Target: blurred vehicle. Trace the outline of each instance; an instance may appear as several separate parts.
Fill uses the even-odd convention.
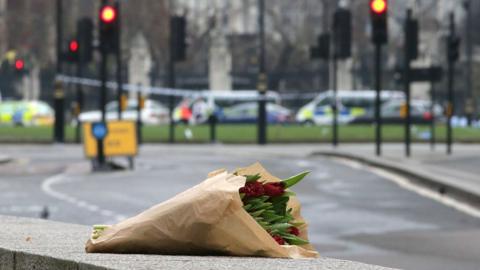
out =
[[[354,119],[359,117],[365,115],[367,111],[374,107],[376,94],[375,91],[368,90],[350,91],[342,90],[337,92],[338,123],[343,124],[349,123]],[[330,90],[320,94],[314,99],[302,107],[298,112],[296,116],[296,121],[303,124],[309,124],[324,125],[331,124],[333,120],[332,106],[333,102],[333,91]],[[404,99],[404,93],[400,91],[382,91],[381,96],[381,102],[383,103],[388,100]]]
[[[383,104],[381,108],[381,113],[382,123],[389,124],[400,124],[405,122],[405,117],[402,112],[402,107],[405,106],[405,100],[402,99],[398,100],[392,100]],[[424,100],[411,100],[411,120],[412,124],[420,124],[429,123],[433,120],[432,114],[430,111],[431,102]],[[375,122],[375,112],[374,107],[366,113],[366,114],[355,119],[351,122],[352,124],[371,123]],[[444,120],[444,117],[442,113],[442,107],[436,103],[434,107],[434,112],[435,118],[439,121]]]
[[[54,120],[54,112],[52,108],[46,103],[41,101],[5,101],[0,103],[0,124],[14,125],[19,126],[49,126],[53,124]]]
[[[248,102],[235,105],[224,109],[219,112],[217,116],[220,123],[257,123],[258,107],[258,102]],[[279,124],[285,123],[292,122],[293,119],[291,110],[274,103],[267,103],[266,107],[267,115],[267,123],[272,124]]]
[[[219,118],[222,113],[223,108],[230,107],[242,102],[257,101],[259,96],[258,91],[254,90],[217,91],[209,91],[199,91],[197,95],[184,98],[175,109],[173,116],[175,122],[191,123],[193,124],[197,123],[199,124],[207,122],[209,115],[213,113]],[[267,101],[279,104],[280,102],[280,96],[277,92],[271,91],[267,91],[266,97]]]
[[[164,124],[169,122],[169,113],[167,108],[160,103],[150,99],[146,99],[144,107],[141,111],[141,119],[143,124],[149,125],[153,125]],[[127,103],[127,107],[122,113],[122,119],[125,120],[136,121],[138,116],[137,109],[137,99],[129,99]],[[118,101],[113,101],[106,104],[106,120],[118,120]],[[81,113],[79,117],[80,122],[95,122],[101,120],[101,112],[97,110],[98,111],[92,111]],[[73,120],[75,124],[76,120]]]

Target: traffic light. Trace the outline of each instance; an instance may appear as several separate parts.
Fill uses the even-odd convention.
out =
[[[326,33],[323,33],[318,36],[318,42],[317,46],[311,47],[310,50],[310,55],[311,59],[321,59],[328,60],[330,56],[330,34]]]
[[[75,39],[70,39],[68,43],[68,46],[65,58],[67,62],[77,62],[79,58],[78,56],[79,54],[79,50],[80,46],[77,40]]]
[[[343,59],[351,57],[351,43],[352,37],[351,13],[348,9],[340,8],[335,11],[334,16],[333,28],[334,34],[333,33],[334,39],[334,47],[335,51],[334,52],[335,56],[339,59]]]
[[[100,49],[106,53],[114,53],[118,48],[118,10],[115,5],[105,4],[101,6],[99,14],[99,18],[100,28],[99,26],[100,34]]]
[[[376,44],[383,44],[387,43],[388,37],[387,17],[388,9],[388,4],[387,0],[370,0],[370,10],[372,26],[372,42]]]
[[[87,63],[91,61],[93,56],[93,21],[89,18],[83,18],[77,21],[77,35],[79,46],[79,60],[84,63]]]
[[[23,72],[25,68],[25,63],[23,59],[16,59],[14,63],[14,67],[16,72]]]
[[[458,36],[449,36],[448,39],[448,60],[454,62],[458,60],[459,59],[459,55],[460,39]]]
[[[408,19],[405,26],[406,28],[406,41],[405,48],[407,51],[409,58],[409,60],[413,60],[417,58],[418,56],[418,20],[414,19]]]
[[[186,40],[186,21],[185,17],[177,16],[171,17],[170,26],[170,35],[173,57],[174,62],[180,61],[184,61],[186,58],[186,51],[187,47]]]

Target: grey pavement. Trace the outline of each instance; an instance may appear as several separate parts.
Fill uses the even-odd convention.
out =
[[[388,144],[383,147],[382,155],[377,157],[374,153],[374,145],[346,144],[334,149],[320,148],[315,152],[323,154],[344,156],[367,162],[371,164],[407,173],[430,182],[435,182],[445,188],[451,188],[462,192],[461,196],[465,197],[470,196],[467,201],[480,207],[480,180],[478,176],[480,173],[480,145],[476,144],[458,144],[454,146],[454,151],[452,155],[445,155],[445,147],[438,145],[434,151],[426,144],[415,144],[411,147],[413,151],[410,157],[405,157],[404,152],[404,146],[401,144]]]
[[[385,177],[374,173],[368,166],[358,165],[354,166],[321,156],[309,155],[315,151],[332,151],[329,145],[270,145],[262,147],[251,145],[142,145],[135,170],[109,173],[91,173],[80,147],[72,145],[36,145],[14,146],[0,145],[2,152],[11,156],[15,161],[0,166],[0,214],[30,217],[38,217],[44,206],[48,207],[51,220],[88,225],[99,223],[112,223],[135,214],[180,192],[203,180],[203,176],[212,170],[222,167],[230,169],[260,161],[275,175],[286,177],[304,170],[311,170],[312,174],[294,189],[303,205],[303,213],[309,223],[310,239],[322,256],[406,269],[477,269],[480,264],[480,251],[477,247],[480,240],[480,220],[400,187]],[[372,145],[340,145],[339,150],[347,150],[366,155],[374,150]],[[389,145],[392,149],[397,149],[400,157],[401,145]],[[461,155],[466,158],[470,150],[466,149]],[[414,150],[414,155],[420,155],[419,151],[422,146],[418,146],[418,150]],[[438,152],[438,161],[443,158]]]
[[[8,228],[0,231],[0,270],[27,270],[34,269],[65,270],[96,270],[103,269],[126,270],[136,269],[143,270],[151,269],[216,270],[222,270],[226,269],[237,270],[270,269],[274,270],[301,269],[383,270],[388,268],[343,260],[324,258],[305,260],[272,259],[262,258],[252,258],[201,256],[176,256],[142,255],[96,254],[87,254],[84,250],[84,245],[90,234],[90,228],[86,226],[24,218],[0,216],[0,228]]]

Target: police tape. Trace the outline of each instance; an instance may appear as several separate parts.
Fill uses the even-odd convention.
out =
[[[267,91],[266,96],[260,95],[257,90],[250,90],[234,91],[235,95],[232,96],[230,91],[215,91],[215,97],[236,100],[274,100],[278,98],[282,100],[312,99],[318,96],[320,92],[298,93],[280,93],[273,91]],[[179,97],[186,98],[192,98],[207,97],[211,95],[212,91],[208,90],[197,90],[173,88],[155,87],[130,84],[122,84],[121,90],[131,92],[139,92],[148,94]],[[68,84],[78,84],[91,87],[101,87],[101,81],[96,79],[85,78],[63,75],[57,75],[55,80]],[[105,86],[109,89],[115,90],[118,88],[116,82],[111,81],[107,81]],[[249,92],[255,93],[254,95],[244,93]]]

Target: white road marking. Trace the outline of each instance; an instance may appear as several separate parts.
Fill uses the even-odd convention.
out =
[[[117,222],[125,219],[125,216],[116,213],[110,210],[103,209],[99,206],[90,203],[79,199],[65,193],[60,192],[53,189],[54,185],[64,182],[68,182],[69,180],[67,174],[62,173],[48,178],[43,181],[41,187],[42,191],[48,195],[59,200],[72,204],[79,208],[85,209],[89,211],[97,213],[110,219],[114,222]]]
[[[480,209],[464,202],[462,202],[448,196],[440,194],[439,192],[423,187],[413,183],[403,176],[389,171],[384,169],[379,168],[363,164],[363,163],[343,158],[335,158],[333,159],[348,166],[353,168],[360,169],[364,169],[369,171],[381,177],[391,181],[403,188],[414,192],[420,195],[431,199],[462,212],[477,218],[480,218]]]

